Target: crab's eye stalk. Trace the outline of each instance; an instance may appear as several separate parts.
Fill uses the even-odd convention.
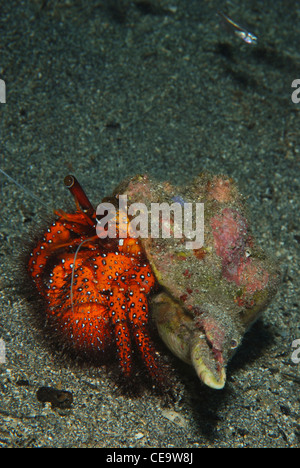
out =
[[[88,215],[91,218],[94,212],[94,209],[83,189],[77,180],[73,175],[69,175],[65,177],[64,182],[65,185],[70,191],[74,197],[76,202],[84,213]]]

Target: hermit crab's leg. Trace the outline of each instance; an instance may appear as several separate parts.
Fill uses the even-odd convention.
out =
[[[44,287],[43,278],[43,273],[48,262],[52,255],[62,249],[69,250],[74,246],[75,247],[83,243],[81,236],[74,239],[71,238],[71,231],[67,228],[65,224],[59,220],[54,222],[44,233],[43,237],[32,251],[27,265],[27,270],[30,276],[35,283],[40,293],[43,293]],[[84,241],[91,243],[91,249],[95,249],[97,247],[93,243],[98,239],[97,236],[89,237]],[[61,256],[59,253],[56,258],[59,262]]]
[[[110,324],[109,311],[107,305],[108,297],[100,293],[93,269],[88,263],[84,262],[83,253],[82,253],[75,271],[73,288],[73,297],[70,296],[70,272],[74,270],[73,261],[73,257],[71,254],[64,262],[57,265],[53,270],[47,292],[47,314],[50,322],[54,327],[57,332],[64,337],[73,349],[88,351],[104,351],[113,339]]]
[[[94,210],[78,181],[72,176],[65,177],[65,184],[69,189],[75,198],[79,211],[72,214],[65,213],[58,211],[55,213],[60,217],[47,230],[42,238],[32,252],[28,264],[28,270],[29,274],[35,283],[37,288],[42,295],[44,292],[44,284],[42,279],[42,275],[49,259],[54,253],[61,249],[71,250],[72,246],[76,247],[89,239],[92,242],[98,239],[94,230],[95,225]]]
[[[108,306],[110,310],[110,314],[113,325],[114,323],[115,335],[119,364],[121,368],[124,375],[129,376],[131,372],[132,357],[132,353],[130,336],[130,332],[128,324],[127,309],[127,299],[123,293],[120,293],[119,287],[112,287],[109,298],[108,302]]]
[[[146,294],[142,293],[139,285],[132,285],[129,295],[128,310],[128,319],[132,329],[135,342],[141,354],[141,356],[149,372],[153,379],[161,383],[163,383],[162,367],[159,362],[159,356],[151,339],[147,330],[148,324],[148,300]]]
[[[94,303],[85,303],[81,304],[77,303],[73,308],[63,313],[66,334],[71,332],[70,338],[72,342],[72,347],[75,349],[90,352],[104,352],[110,345],[112,339],[111,335],[112,335],[109,322],[109,313],[107,307]]]
[[[59,247],[70,239],[70,233],[59,220],[51,225],[44,234],[42,239],[38,242],[36,246],[32,251],[29,258],[27,267],[29,274],[35,283],[37,288],[41,294],[43,293],[44,287],[42,276],[45,267],[50,256],[55,249]]]

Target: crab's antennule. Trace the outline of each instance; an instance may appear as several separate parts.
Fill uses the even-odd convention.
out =
[[[73,175],[69,175],[65,177],[64,182],[65,185],[70,191],[74,197],[76,202],[77,202],[84,213],[91,217],[94,212],[94,209],[83,189],[77,180]]]
[[[0,172],[9,180],[12,182],[18,187],[30,196],[41,204],[48,209],[49,207],[49,205],[47,205],[43,202],[33,193],[29,190],[23,186],[10,176],[3,170],[0,167]]]

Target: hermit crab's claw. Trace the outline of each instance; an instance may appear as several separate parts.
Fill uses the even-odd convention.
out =
[[[220,362],[212,356],[210,351],[207,346],[207,344],[203,338],[199,338],[199,340],[195,337],[191,347],[191,360],[193,365],[200,380],[208,386],[214,389],[223,389],[226,381],[226,372],[224,367],[223,360]]]
[[[218,307],[208,305],[204,305],[201,309],[193,311],[193,315],[184,310],[180,304],[176,302],[166,293],[162,293],[153,298],[152,304],[153,317],[159,333],[162,339],[171,351],[183,361],[192,365],[201,381],[208,386],[214,389],[223,389],[226,379],[226,364],[238,346],[241,339],[241,334],[232,323],[224,323],[224,315]]]

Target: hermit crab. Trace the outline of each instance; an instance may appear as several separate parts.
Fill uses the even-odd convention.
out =
[[[136,355],[141,358],[150,377],[159,385],[164,385],[166,371],[164,362],[157,350],[149,330],[150,323],[154,323],[162,340],[177,357],[193,366],[202,382],[215,389],[224,388],[226,378],[226,364],[240,344],[245,332],[267,306],[275,294],[280,281],[278,266],[257,245],[250,231],[244,202],[235,183],[229,177],[200,174],[189,186],[175,187],[168,182],[160,183],[144,175],[134,177],[121,183],[110,197],[104,199],[100,209],[95,210],[74,176],[66,176],[65,183],[75,198],[77,210],[73,213],[56,212],[56,219],[33,248],[27,264],[27,271],[44,303],[44,317],[54,334],[66,345],[79,353],[102,355],[112,347],[116,350],[122,375],[130,379]]]

